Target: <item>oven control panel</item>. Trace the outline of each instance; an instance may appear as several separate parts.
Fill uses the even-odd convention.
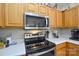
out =
[[[25,33],[24,37],[25,36],[24,38],[28,38],[39,37],[44,37],[45,35],[45,33],[44,32],[40,32],[38,33],[34,33],[36,34],[30,33]]]

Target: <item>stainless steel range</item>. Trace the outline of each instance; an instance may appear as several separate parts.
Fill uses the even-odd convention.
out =
[[[53,56],[54,54],[55,44],[46,40],[45,36],[45,32],[40,32],[36,33],[32,34],[34,33],[25,33],[25,43],[26,51],[26,55],[31,56],[29,55],[34,56],[39,56],[37,55],[42,56]]]

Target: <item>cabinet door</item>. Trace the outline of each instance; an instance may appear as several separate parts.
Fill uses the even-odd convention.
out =
[[[68,49],[67,47],[68,56],[77,56],[77,45],[72,43],[68,43]]]
[[[57,28],[62,28],[63,27],[62,16],[62,12],[58,11],[57,12]]]
[[[76,45],[77,49],[77,56],[79,56],[79,45]]]
[[[39,10],[38,8],[39,12],[39,15],[46,16],[47,16],[47,6],[43,5],[40,5],[39,3]]]
[[[78,26],[79,29],[79,7],[78,5],[77,10],[76,15],[77,13],[76,17],[77,16],[78,23],[77,27]]]
[[[10,3],[12,4],[5,4],[5,26],[15,26],[15,27],[19,26],[23,26],[23,4],[17,4],[19,3],[15,4],[14,4]]]
[[[77,8],[73,8],[71,9],[72,21],[72,26],[73,28],[77,28],[78,23],[77,16]]]
[[[68,52],[68,56],[77,56],[77,49],[75,48],[70,48],[66,51]]]
[[[77,22],[77,16],[76,18],[77,14],[76,16],[77,12],[76,8],[71,8],[73,9],[67,10],[65,12],[65,27],[74,28],[76,28],[78,23],[77,24],[78,20]]]
[[[56,56],[66,56],[66,52],[67,54],[66,49],[66,42],[64,43],[62,43],[56,46],[55,53]]]
[[[32,3],[28,3],[26,4],[25,5],[25,12],[28,12],[38,14],[38,4]]]
[[[68,10],[66,11],[65,12],[65,27],[71,27],[72,21],[71,12],[72,11]]]
[[[63,49],[59,49],[55,52],[56,56],[66,56],[66,48],[61,48]]]
[[[49,14],[50,24],[50,28],[54,28],[52,27],[56,28],[57,24],[56,12],[56,10],[51,8],[49,10]]]
[[[4,19],[3,12],[4,5],[0,3],[0,26],[3,26],[3,19],[4,21],[3,17]]]

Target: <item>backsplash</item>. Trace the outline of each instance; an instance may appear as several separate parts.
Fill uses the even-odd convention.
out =
[[[55,30],[57,30],[59,38],[67,38],[71,37],[71,29],[52,29],[54,30],[50,30],[50,34],[49,35],[50,39],[54,38],[52,34],[54,31]]]
[[[5,33],[3,34],[8,35],[12,33],[12,39],[23,39],[24,38],[24,34],[26,31],[22,29],[0,29],[0,33]]]
[[[12,33],[12,39],[16,40],[17,39],[23,39],[24,38],[24,34],[26,31],[27,30],[19,29],[0,29],[0,33],[3,33],[7,35],[11,33]],[[71,36],[70,32],[71,34],[71,29],[56,29],[58,32],[59,38],[69,38]],[[50,34],[49,35],[51,38],[52,40],[53,36],[52,33],[55,29],[54,30],[50,30]]]

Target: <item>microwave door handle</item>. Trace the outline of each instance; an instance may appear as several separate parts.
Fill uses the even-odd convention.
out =
[[[48,24],[47,22],[48,22],[47,18],[46,17],[46,28]]]

